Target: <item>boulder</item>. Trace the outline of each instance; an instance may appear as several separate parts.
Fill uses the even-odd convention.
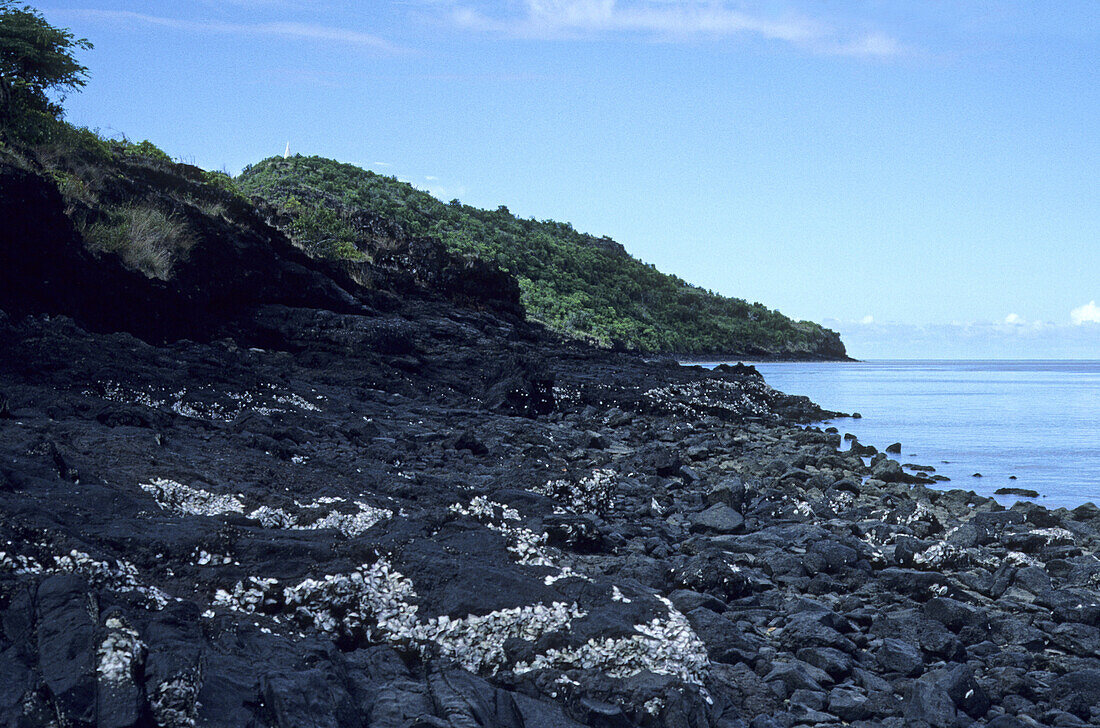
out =
[[[908,721],[933,728],[950,728],[956,720],[957,714],[954,702],[945,690],[937,684],[921,679],[912,682],[904,697],[904,716]]]
[[[1100,669],[1089,669],[1069,672],[1053,681],[1050,696],[1057,704],[1080,718],[1088,720],[1093,709],[1100,707]]]
[[[885,671],[906,676],[911,676],[919,673],[923,665],[923,658],[919,648],[912,644],[898,639],[890,638],[885,638],[876,653],[876,659]]]
[[[742,531],[745,523],[744,517],[734,509],[724,503],[716,503],[705,510],[690,517],[692,531],[701,532],[712,532],[722,534],[734,534]]]
[[[910,476],[904,472],[901,466],[897,461],[888,459],[883,459],[873,466],[872,473],[872,477],[878,480],[889,483],[900,482],[906,482]]]
[[[59,713],[66,721],[82,725],[92,725],[96,719],[96,624],[92,621],[89,610],[91,596],[83,579],[71,574],[62,574],[46,578],[37,589],[36,607],[38,665],[44,683]]]
[[[995,495],[1014,496],[1025,498],[1038,498],[1040,494],[1037,491],[1030,489],[1015,487],[1003,487],[995,490]]]
[[[786,697],[797,690],[806,690],[818,693],[822,692],[822,683],[828,684],[832,682],[828,675],[822,670],[797,660],[792,661],[776,663],[768,673],[763,678],[765,682],[775,686],[781,697]]]
[[[981,684],[975,679],[973,668],[965,664],[961,664],[950,668],[937,675],[933,678],[937,685],[945,691],[958,709],[975,719],[985,716],[992,704],[990,698]]]
[[[983,610],[951,598],[945,597],[934,597],[925,603],[923,610],[926,616],[942,624],[952,631],[957,633],[966,626],[980,626],[988,623],[988,619]]]
[[[837,687],[830,692],[828,698],[828,712],[848,723],[868,718],[870,714],[867,696],[852,688]]]

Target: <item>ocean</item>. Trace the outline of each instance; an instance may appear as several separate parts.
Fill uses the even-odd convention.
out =
[[[930,465],[950,479],[937,487],[968,489],[989,497],[1002,487],[1021,487],[1039,492],[1036,502],[1050,508],[1073,507],[1089,501],[1100,505],[1100,361],[912,361],[843,363],[759,363],[755,365],[770,385],[787,393],[804,395],[828,410],[862,413],[862,419],[837,419],[827,423],[883,450],[894,441],[903,444],[899,461]],[[998,500],[1008,506],[1018,498],[997,496]]]

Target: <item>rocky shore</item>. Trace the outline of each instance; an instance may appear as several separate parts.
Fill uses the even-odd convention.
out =
[[[469,271],[481,284],[464,286],[461,266],[424,242],[388,233],[389,254],[352,271],[309,260],[257,216],[214,224],[170,282],[150,281],[108,258],[85,255],[54,190],[37,176],[0,168],[0,251],[0,666],[0,724],[7,726],[361,726],[435,728],[906,726],[1074,726],[1100,723],[1100,510],[1090,504],[1068,512],[1022,503],[1010,509],[961,489],[945,491],[871,447],[811,425],[836,414],[771,389],[751,367],[687,368],[563,343],[517,316],[514,282],[494,271]]]

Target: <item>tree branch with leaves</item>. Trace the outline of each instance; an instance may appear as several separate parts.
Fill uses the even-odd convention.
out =
[[[88,40],[76,37],[70,30],[53,26],[34,8],[8,0],[0,0],[0,119],[9,124],[19,120],[25,123],[46,117],[60,118],[65,93],[78,90],[85,85],[88,69],[76,60],[75,52],[93,48]],[[50,93],[59,93],[57,100],[51,99]]]

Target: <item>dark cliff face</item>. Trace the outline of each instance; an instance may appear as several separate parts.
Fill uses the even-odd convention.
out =
[[[113,171],[123,180],[100,191],[100,199],[119,198],[169,206],[191,240],[185,256],[173,264],[169,280],[159,280],[125,267],[117,255],[90,251],[68,215],[56,185],[36,173],[0,163],[0,213],[6,221],[0,234],[0,307],[14,314],[43,312],[69,315],[93,331],[127,331],[148,340],[167,341],[183,338],[208,340],[237,318],[266,303],[354,313],[392,305],[391,296],[434,298],[515,317],[522,316],[518,288],[511,277],[481,261],[468,261],[447,252],[436,240],[410,237],[380,221],[369,221],[378,230],[370,261],[358,264],[317,261],[301,252],[247,204],[203,185],[197,169],[189,178],[187,166],[174,164],[171,172],[133,162]],[[212,216],[193,204],[211,196],[226,208]]]
[[[124,267],[117,256],[90,252],[68,216],[56,186],[39,175],[4,164],[0,168],[0,212],[7,221],[0,233],[0,249],[4,264],[0,270],[0,306],[14,314],[43,312],[69,315],[93,331],[127,331],[146,339],[163,341],[184,338],[209,338],[221,323],[263,302],[320,306],[341,311],[361,310],[361,304],[327,277],[319,273],[308,258],[268,230],[220,225],[191,209],[186,224],[198,239],[187,259],[176,265],[170,281],[160,281]],[[156,180],[135,183],[131,177],[130,194],[154,195],[149,188]],[[186,183],[185,179],[174,177],[173,182]]]
[[[456,261],[379,224],[370,260],[352,268],[309,260],[241,200],[206,200],[182,171],[138,167],[125,181],[129,201],[162,195],[194,238],[163,281],[84,248],[52,183],[15,168],[0,172],[0,449],[0,726],[227,726],[505,728],[632,727],[1082,725],[1100,715],[1100,509],[1051,512],[1039,506],[1002,507],[968,492],[929,490],[930,480],[860,443],[841,451],[841,434],[798,425],[832,414],[771,389],[750,366],[697,369],[562,342],[515,313],[514,290],[490,271],[477,287],[454,282]]]

